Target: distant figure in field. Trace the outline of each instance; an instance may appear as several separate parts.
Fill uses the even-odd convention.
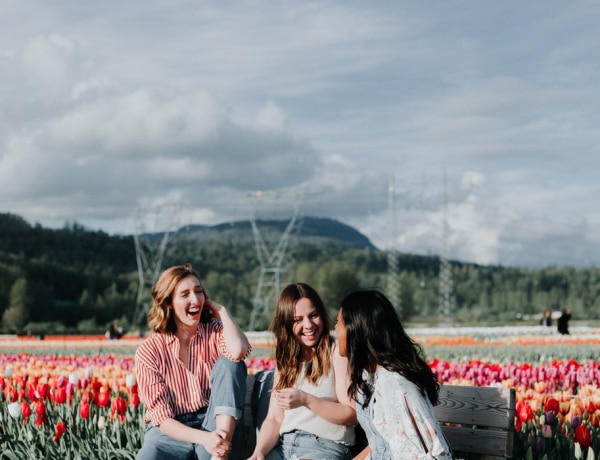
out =
[[[560,334],[567,335],[569,334],[568,325],[569,320],[571,319],[571,312],[568,310],[563,310],[561,317],[558,320],[557,325],[557,329]]]
[[[552,325],[552,320],[551,311],[547,309],[548,310],[545,310],[541,320],[540,323],[542,326],[551,327]]]

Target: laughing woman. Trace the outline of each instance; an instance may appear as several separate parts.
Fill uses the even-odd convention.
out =
[[[261,426],[252,460],[300,459],[341,460],[351,459],[351,448],[355,439],[356,412],[346,390],[349,386],[347,360],[340,355],[336,344],[331,334],[331,327],[324,304],[314,289],[303,283],[286,285],[280,294],[270,329],[274,333],[276,341],[276,367],[267,415]]]
[[[146,409],[145,421],[146,429],[142,447],[137,456],[137,460],[168,459],[240,459],[243,445],[243,426],[239,423],[245,399],[247,369],[244,362],[251,350],[247,337],[235,323],[224,306],[208,299],[197,273],[190,264],[172,267],[163,272],[152,291],[152,305],[148,315],[148,323],[153,333],[138,348],[135,358],[135,369],[140,395]]]

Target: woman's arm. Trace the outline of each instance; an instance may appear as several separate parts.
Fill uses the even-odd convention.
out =
[[[275,390],[273,393],[277,402],[282,409],[293,409],[301,406],[305,406],[317,415],[326,420],[337,425],[356,426],[357,424],[356,412],[354,404],[349,398],[347,394],[347,381],[348,377],[347,366],[347,359],[340,356],[337,348],[332,351],[333,355],[333,363],[336,385],[336,394],[340,403],[315,396],[295,388],[288,388],[280,390]]]
[[[231,356],[235,359],[243,359],[247,357],[250,349],[250,344],[246,335],[235,322],[227,310],[223,305],[219,304],[212,300],[206,298],[205,305],[212,309],[216,317],[220,319],[223,325],[223,334],[226,346]]]
[[[249,460],[263,460],[266,455],[276,446],[279,440],[279,433],[282,422],[283,422],[284,412],[277,404],[272,393],[271,395],[267,415],[262,424],[259,432],[254,452]],[[274,386],[278,379],[278,374],[275,370],[274,381]]]
[[[367,446],[358,454],[354,457],[353,456],[353,460],[362,460],[366,458],[372,452],[369,446]]]
[[[190,427],[174,419],[170,418],[163,421],[159,428],[161,432],[175,439],[191,443],[195,443],[204,446],[207,451],[212,455],[218,457],[226,457],[230,452],[232,447],[231,442],[226,439],[227,433],[220,429],[210,432]]]

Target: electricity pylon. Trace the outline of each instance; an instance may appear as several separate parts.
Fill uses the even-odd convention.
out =
[[[444,170],[443,186],[442,215],[442,252],[440,256],[439,291],[439,308],[440,322],[442,325],[449,326],[453,324],[452,299],[452,293],[453,287],[451,267],[448,257],[448,235],[447,204],[446,179],[446,175]]]
[[[137,230],[134,234],[134,240],[139,283],[135,309],[131,325],[143,326],[151,304],[151,291],[161,272],[162,265],[165,255],[179,224],[180,205],[169,205],[149,208],[139,208],[134,215]]]
[[[265,316],[270,306],[275,300],[280,291],[283,277],[291,275],[291,262],[286,255],[292,235],[299,232],[301,221],[300,215],[303,203],[303,191],[296,201],[293,214],[274,248],[270,249],[261,232],[257,223],[256,201],[264,198],[264,192],[260,191],[253,195],[254,207],[251,222],[260,269],[259,278],[252,303],[253,307],[250,320],[249,330],[254,331],[257,325],[258,320]]]
[[[395,199],[395,180],[393,175],[390,180],[389,190],[388,188],[389,197],[390,231],[389,239],[389,245],[387,257],[388,266],[387,285],[388,296],[401,318],[402,318],[402,308],[399,281],[398,252],[396,247],[397,243]]]

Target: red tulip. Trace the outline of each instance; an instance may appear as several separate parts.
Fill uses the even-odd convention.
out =
[[[559,413],[559,403],[556,399],[551,397],[547,399],[544,406],[544,410],[547,411],[551,411],[555,412],[555,414]]]
[[[600,414],[597,413],[599,412],[595,412],[591,414],[589,414],[589,420],[593,427],[596,428],[600,427]]]
[[[30,416],[32,411],[30,405],[26,401],[22,401],[21,404],[21,411],[24,418],[25,416],[25,418]]]
[[[56,424],[55,429],[55,433],[53,439],[54,442],[57,442],[60,438],[66,431],[66,427],[62,421],[60,421]]]
[[[37,400],[35,403],[34,409],[36,414],[39,416],[45,416],[46,412],[46,408],[45,403],[41,400]]]
[[[53,393],[53,400],[57,403],[61,404],[65,402],[66,400],[66,390],[65,386],[61,386],[63,387],[56,388]]]
[[[136,408],[138,407],[140,403],[140,399],[138,394],[137,393],[133,393],[131,396],[131,404]]]
[[[124,420],[125,415],[127,408],[127,402],[124,398],[119,396],[114,399],[112,403],[111,420],[113,420],[115,416],[118,416],[120,420]]]
[[[592,441],[591,436],[591,432],[586,424],[580,424],[575,430],[574,434],[574,438],[575,442],[579,443],[579,444],[582,449],[586,449],[590,446]]]
[[[50,388],[49,384],[45,383],[39,383],[36,388],[36,392],[38,397],[43,399],[47,397],[49,393],[50,389]]]
[[[35,421],[36,426],[40,427],[42,425],[46,425],[48,422],[46,414],[45,413],[41,415],[39,414],[38,414]]]
[[[94,394],[94,401],[97,405],[101,407],[105,407],[109,405],[110,403],[110,393],[107,391],[100,391]]]
[[[525,423],[532,419],[533,417],[533,412],[531,408],[528,403],[523,401],[519,401],[516,405],[516,412],[517,416],[521,422]]]
[[[90,405],[87,403],[82,403],[80,407],[80,417],[84,419],[88,419],[90,414]]]

